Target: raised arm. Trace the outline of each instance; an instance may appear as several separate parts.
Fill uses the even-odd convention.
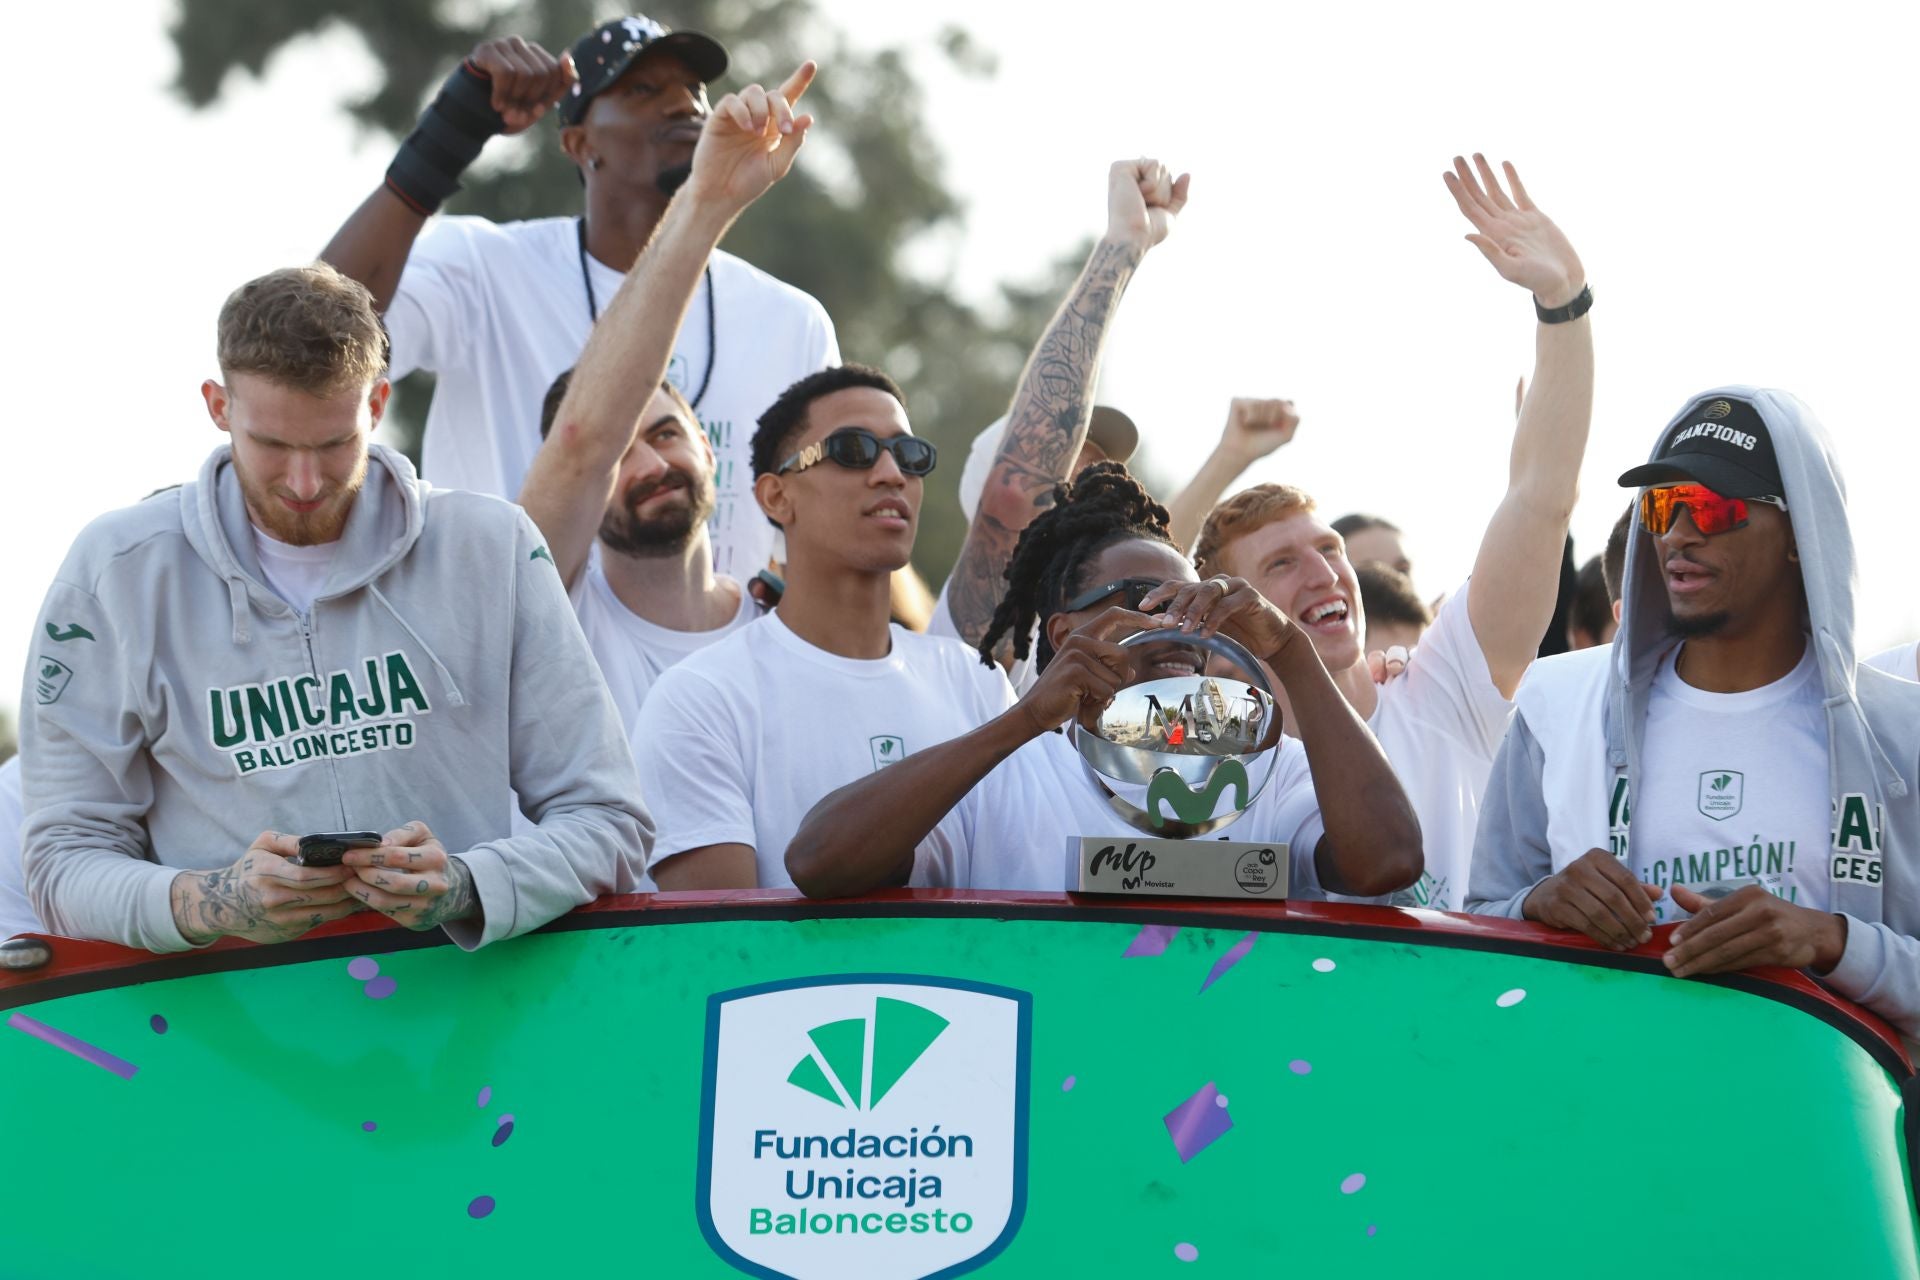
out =
[[[393,299],[412,246],[428,219],[459,187],[458,179],[492,136],[518,134],[529,127],[563,96],[576,77],[569,53],[555,58],[538,45],[516,36],[484,42],[451,74],[399,150],[383,182],[345,221],[321,253],[324,260],[368,288],[382,313]]]
[[[1076,282],[1033,350],[1016,392],[1004,432],[946,593],[957,633],[970,647],[977,645],[989,625],[1003,591],[1004,574],[1021,531],[1051,500],[1052,487],[1068,479],[1087,433],[1098,366],[1110,323],[1133,273],[1148,251],[1165,238],[1187,198],[1189,174],[1173,179],[1168,169],[1153,159],[1116,162],[1109,171],[1109,224]]]
[[[1210,511],[1251,464],[1290,442],[1300,421],[1290,400],[1235,398],[1230,402],[1229,413],[1220,440],[1189,483],[1168,503],[1170,536],[1183,553],[1190,552]]]
[[[1035,684],[1014,706],[972,732],[911,754],[898,763],[828,794],[809,811],[784,855],[787,869],[797,886],[810,897],[846,896],[907,883],[913,872],[916,849],[947,813],[996,767],[1027,742],[1078,715],[1082,706],[1103,707],[1128,679],[1130,656],[1108,638],[1122,626],[1137,630],[1149,620],[1122,608],[1111,608],[1068,637]]]
[[[739,214],[789,171],[813,117],[793,115],[793,105],[805,92],[817,68],[808,61],[775,91],[753,84],[717,103],[696,147],[691,174],[594,329],[572,375],[552,428],[530,466],[519,500],[541,530],[563,582],[571,585],[585,564],[624,456],[632,444],[646,407],[665,376],[678,332],[710,255]]]
[[[1558,590],[1560,563],[1591,420],[1594,369],[1590,319],[1583,315],[1557,323],[1538,323],[1534,373],[1520,409],[1511,452],[1508,487],[1485,532],[1469,587],[1469,617],[1496,686],[1511,698],[1551,621]],[[1529,290],[1537,307],[1552,311],[1581,299],[1586,286],[1583,266],[1568,239],[1533,203],[1513,166],[1505,163],[1506,191],[1484,158],[1476,154],[1472,170],[1460,156],[1443,180],[1475,231],[1467,237],[1505,279]]]

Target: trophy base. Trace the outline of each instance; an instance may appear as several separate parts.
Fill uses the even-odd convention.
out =
[[[1269,844],[1215,840],[1115,836],[1069,838],[1067,854],[1070,860],[1069,889],[1081,893],[1131,896],[1285,900],[1288,886],[1289,850],[1285,843]]]

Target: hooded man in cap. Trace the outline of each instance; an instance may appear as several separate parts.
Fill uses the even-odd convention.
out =
[[[371,291],[392,337],[392,376],[426,368],[439,375],[423,446],[423,473],[433,484],[515,498],[538,448],[542,399],[557,375],[571,366],[687,174],[708,108],[707,85],[726,71],[727,53],[714,39],[633,16],[602,23],[558,58],[518,36],[484,42],[454,71],[401,147],[382,184],[341,227],[321,256]],[[667,375],[693,407],[715,454],[716,496],[711,521],[714,572],[745,580],[769,564],[774,532],[752,501],[749,446],[756,418],[791,382],[840,359],[831,321],[815,299],[716,249],[679,332]],[[585,214],[501,224],[462,215],[429,220],[490,137],[528,129],[558,102],[560,145],[580,168]]]
[[[1801,968],[1915,1036],[1920,1015],[1920,688],[1855,662],[1854,554],[1841,480],[1829,440],[1807,407],[1784,392],[1729,386],[1700,395],[1663,431],[1649,462],[1622,475],[1621,485],[1640,488],[1637,525],[1627,544],[1621,627],[1602,661],[1581,653],[1541,661],[1528,679],[1481,805],[1468,908],[1573,929],[1619,950],[1649,942],[1655,925],[1676,921],[1663,962],[1679,978],[1770,965]]]

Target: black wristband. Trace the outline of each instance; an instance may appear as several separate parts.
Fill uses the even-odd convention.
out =
[[[1593,304],[1593,296],[1590,287],[1583,285],[1582,290],[1569,302],[1563,306],[1551,309],[1543,307],[1535,297],[1536,316],[1541,324],[1555,324],[1568,322],[1586,314]]]
[[[431,215],[460,188],[458,177],[479,155],[487,140],[505,129],[504,118],[492,108],[490,78],[465,61],[449,77],[399,149],[386,174],[387,187],[418,213]]]

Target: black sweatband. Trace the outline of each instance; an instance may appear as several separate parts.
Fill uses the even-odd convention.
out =
[[[478,156],[489,138],[504,131],[504,118],[491,107],[491,79],[466,61],[451,74],[399,149],[386,174],[386,186],[416,212],[429,215],[460,188],[458,177]]]
[[[1589,287],[1583,285],[1582,290],[1570,301],[1561,307],[1550,309],[1543,307],[1536,297],[1534,301],[1538,320],[1544,324],[1554,324],[1568,322],[1584,315],[1590,310],[1593,303],[1593,296]]]

